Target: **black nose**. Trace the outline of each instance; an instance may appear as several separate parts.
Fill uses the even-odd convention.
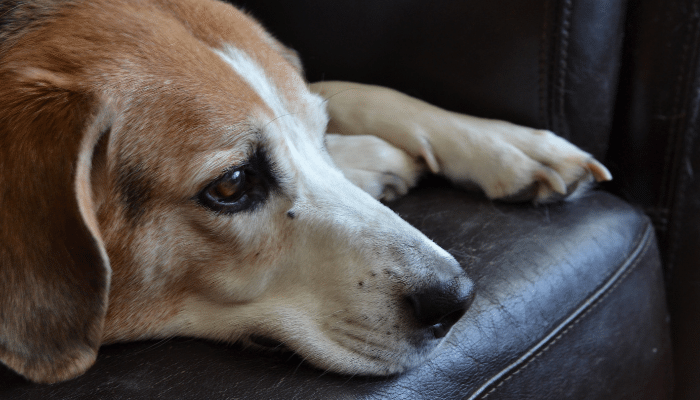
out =
[[[436,338],[443,338],[452,326],[462,317],[472,303],[475,293],[472,282],[465,278],[458,278],[449,283],[441,283],[422,288],[413,293],[407,295],[407,300],[414,315],[419,324],[430,329]]]

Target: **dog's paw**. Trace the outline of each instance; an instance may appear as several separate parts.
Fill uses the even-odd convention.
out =
[[[389,188],[398,188],[398,194],[402,194],[403,186],[393,183],[397,178],[411,186],[419,172],[408,178],[402,171],[416,171],[411,165],[419,165],[433,173],[445,176],[456,184],[477,185],[492,199],[546,202],[575,197],[591,182],[610,180],[611,176],[607,169],[590,155],[562,138],[548,131],[536,130],[501,121],[473,117],[448,111],[387,88],[339,82],[321,82],[311,88],[328,99],[328,111],[331,118],[329,129],[349,135],[372,135],[380,137],[400,149],[402,165],[382,165],[395,157],[379,155],[371,150],[375,145],[361,145],[352,150],[342,147],[331,153],[348,178],[378,198]],[[383,143],[377,149],[385,148]]]
[[[431,144],[434,157],[440,161],[440,172],[455,182],[475,182],[489,198],[510,201],[532,201],[538,203],[545,203],[578,196],[594,181],[606,181],[612,179],[610,172],[590,155],[564,139],[548,131],[531,129],[501,121],[481,120],[477,121],[471,120],[460,130],[432,138]]]
[[[422,172],[423,168],[419,161],[383,140],[374,136],[347,136],[335,134],[326,134],[326,141],[327,149],[338,168],[342,171],[346,178],[375,198],[384,201],[391,201],[407,193],[409,189],[415,185]]]
[[[536,203],[548,203],[568,199],[575,199],[591,187],[593,182],[610,180],[611,176],[607,169],[600,163],[588,154],[575,147],[566,152],[556,152],[548,154],[534,154],[527,151],[531,149],[521,149],[509,150],[514,153],[519,152],[523,154],[512,154],[512,162],[502,165],[503,169],[488,177],[482,187],[489,198],[507,201],[532,201]],[[550,132],[546,132],[547,135],[554,135]]]

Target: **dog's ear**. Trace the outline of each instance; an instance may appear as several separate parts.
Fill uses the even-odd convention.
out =
[[[0,361],[32,381],[48,383],[69,379],[83,373],[94,363],[101,340],[109,288],[110,267],[99,230],[93,202],[90,174],[93,153],[99,138],[110,127],[111,107],[103,101],[83,90],[65,74],[34,68],[21,70],[0,69],[0,175]]]

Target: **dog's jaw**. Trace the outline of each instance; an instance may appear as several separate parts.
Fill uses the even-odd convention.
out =
[[[423,361],[440,342],[427,327],[416,323],[405,297],[425,283],[459,279],[462,286],[470,284],[453,258],[375,199],[351,184],[335,166],[324,148],[323,135],[328,120],[321,97],[310,93],[299,73],[283,57],[265,45],[264,31],[256,42],[226,42],[208,49],[217,59],[223,89],[229,81],[231,100],[235,107],[228,116],[219,110],[212,118],[194,118],[210,123],[192,131],[185,150],[172,143],[150,151],[160,154],[161,165],[152,164],[133,145],[133,123],[116,127],[115,134],[123,133],[124,145],[133,149],[130,159],[142,159],[143,173],[160,180],[147,183],[153,188],[150,197],[157,198],[158,188],[198,188],[231,166],[242,164],[254,149],[262,149],[271,157],[277,186],[263,205],[250,212],[222,215],[204,209],[191,202],[182,202],[187,191],[147,204],[136,222],[118,201],[106,205],[104,215],[124,215],[107,244],[117,262],[105,337],[109,341],[181,335],[236,342],[257,335],[280,341],[316,366],[342,373],[383,375],[401,372]],[[227,109],[224,104],[199,104],[200,112]],[[149,104],[154,115],[170,112]],[[162,129],[165,120],[149,129]],[[228,133],[220,128],[226,125],[233,127]],[[167,163],[179,163],[165,170]],[[117,190],[119,179],[113,178]],[[186,109],[175,114],[192,112]]]
[[[264,133],[278,169],[283,172],[281,194],[269,200],[262,209],[230,218],[209,215],[205,224],[216,230],[215,235],[223,239],[220,247],[204,242],[213,254],[225,254],[228,243],[237,243],[230,259],[219,258],[200,260],[207,268],[189,267],[188,287],[180,311],[168,324],[176,329],[176,334],[229,341],[244,340],[254,334],[279,341],[319,367],[350,374],[387,374],[398,373],[423,361],[439,342],[427,329],[414,321],[404,296],[425,282],[447,280],[462,276],[462,272],[450,256],[384,206],[351,184],[328,161],[312,140],[289,142],[294,127],[287,118],[266,124]],[[185,254],[198,251],[193,247],[179,252]]]
[[[221,2],[192,1],[93,1],[71,3],[29,34],[9,67],[22,85],[46,88],[62,94],[66,108],[79,100],[84,108],[109,114],[108,123],[81,149],[80,162],[93,161],[93,171],[80,176],[93,185],[84,191],[83,217],[90,225],[99,255],[107,254],[113,275],[103,283],[109,294],[102,338],[104,343],[182,335],[231,341],[262,335],[282,342],[319,367],[352,374],[387,374],[399,372],[424,360],[438,342],[427,325],[418,323],[406,297],[427,282],[455,281],[461,287],[469,285],[460,268],[447,253],[370,196],[351,184],[335,166],[324,148],[323,131],[328,120],[321,97],[310,93],[297,67],[262,28],[250,18]],[[225,171],[244,165],[258,150],[269,155],[276,184],[255,209],[228,214],[207,208],[197,201],[197,195]],[[83,372],[89,365],[81,364],[70,376]],[[69,377],[53,373],[46,381]]]
[[[348,182],[341,173],[326,162],[323,154],[298,142],[273,145],[280,169],[293,176],[283,180],[289,185],[281,191],[286,194],[274,200],[255,215],[241,216],[221,233],[246,242],[240,247],[264,253],[265,257],[240,254],[246,265],[237,265],[234,260],[212,268],[219,271],[216,278],[199,278],[208,284],[184,301],[180,325],[192,329],[182,334],[221,340],[240,340],[255,335],[279,341],[319,367],[350,374],[387,374],[398,373],[423,361],[440,342],[413,320],[405,295],[426,282],[450,280],[455,277],[466,280],[452,258],[387,208]],[[289,126],[281,120],[267,125],[269,141],[288,139]],[[294,219],[289,219],[288,210],[293,210]]]

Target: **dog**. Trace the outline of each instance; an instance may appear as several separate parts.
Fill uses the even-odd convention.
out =
[[[381,203],[406,193],[424,172],[439,174],[460,185],[476,185],[491,199],[551,202],[577,195],[591,182],[611,179],[610,173],[587,153],[550,132],[449,112],[387,88],[343,82],[306,83],[298,56],[264,30],[251,16],[217,0],[9,0],[0,5],[0,342],[0,362],[34,382],[49,383],[72,379],[90,368],[102,343],[185,336],[256,345],[279,342],[319,368],[344,374],[385,375],[400,373],[428,359],[474,299],[474,287],[455,259]]]

